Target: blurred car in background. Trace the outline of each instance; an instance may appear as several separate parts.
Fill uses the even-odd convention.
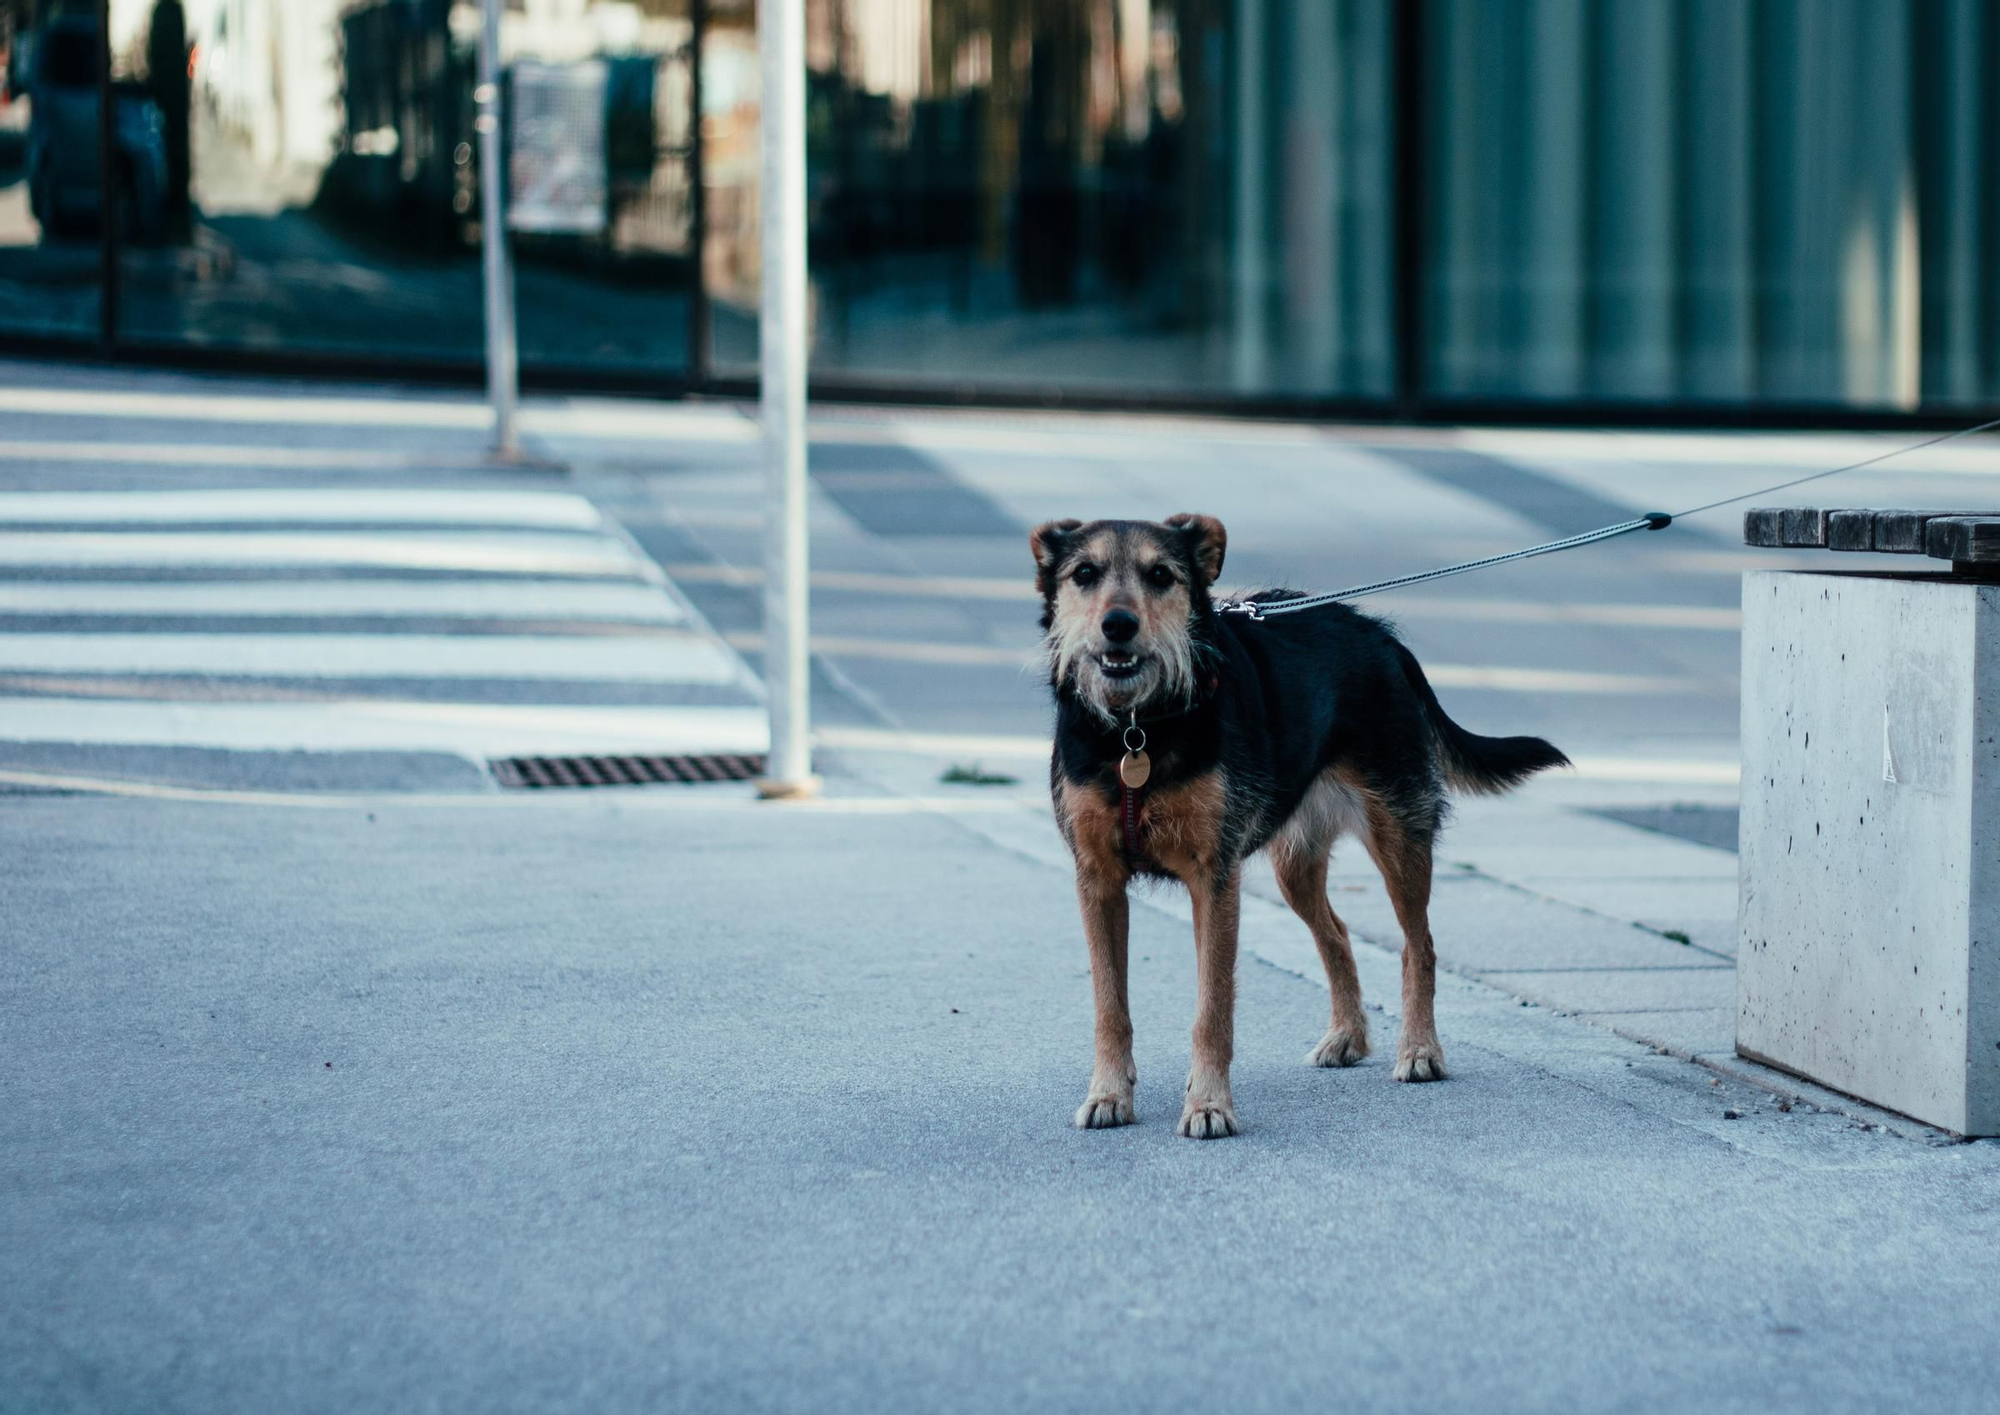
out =
[[[50,20],[35,39],[27,88],[31,101],[27,149],[30,204],[45,241],[95,232],[101,217],[98,68],[102,39],[94,18],[69,11]],[[168,176],[164,125],[157,105],[141,84],[123,80],[113,85],[117,212],[121,236],[141,242],[157,242],[164,235]]]

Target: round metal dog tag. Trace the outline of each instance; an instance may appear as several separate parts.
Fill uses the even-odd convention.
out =
[[[1126,752],[1119,765],[1119,777],[1126,787],[1135,790],[1143,787],[1149,779],[1151,770],[1150,758],[1144,750]]]

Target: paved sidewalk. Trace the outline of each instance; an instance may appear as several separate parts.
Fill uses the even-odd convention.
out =
[[[1615,814],[1672,821],[1673,812],[1580,804],[1604,793],[1558,776],[1502,799],[1458,801],[1439,847],[1431,915],[1442,968],[1660,1051],[1742,1078],[1778,1096],[1828,1108],[1923,1139],[1944,1140],[1942,1133],[1734,1055],[1736,854],[1614,819]],[[913,736],[904,752],[848,749],[837,758],[846,768],[890,791],[979,804],[965,824],[1008,848],[1062,870],[1069,865],[1041,787],[1045,763],[994,757],[985,764],[1021,774],[1014,788],[951,787],[937,781],[951,760]],[[1333,903],[1361,947],[1393,959],[1401,937],[1381,881],[1358,845],[1349,840],[1336,849],[1329,887]],[[1306,934],[1284,905],[1267,863],[1259,858],[1246,871],[1246,893],[1275,919],[1279,937],[1292,928],[1307,974],[1319,977]],[[1733,839],[1733,808],[1712,788],[1708,806],[1682,808],[1711,834],[1726,824]],[[894,734],[831,734],[838,739],[885,745]],[[1186,915],[1185,900],[1168,891],[1155,904]]]
[[[1175,896],[1140,903],[1132,921],[1140,1125],[1102,1134],[1067,1127],[1088,1071],[1089,989],[1064,871],[961,827],[1024,814],[967,804],[952,818],[878,797],[792,810],[698,794],[470,799],[455,807],[304,797],[294,806],[12,797],[0,802],[11,928],[0,982],[0,1410],[1121,1410],[1760,1411],[1986,1410],[2000,1294],[2000,1144],[1929,1147],[1809,1110],[1463,979],[1442,980],[1439,1017],[1454,1079],[1424,1088],[1391,1083],[1395,960],[1360,950],[1379,1053],[1344,1073],[1303,1065],[1327,1005],[1304,930],[1272,906],[1246,910],[1235,1084],[1243,1135],[1203,1145],[1173,1135],[1193,997],[1191,950]]]

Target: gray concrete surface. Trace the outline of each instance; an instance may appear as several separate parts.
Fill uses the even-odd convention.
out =
[[[1148,895],[1133,924],[1141,1125],[1106,1135],[1066,1128],[1088,1072],[1088,983],[1064,855],[1039,786],[1047,708],[1034,674],[1024,528],[1045,516],[1216,511],[1231,526],[1230,580],[1328,585],[1513,546],[1609,508],[1683,504],[1852,458],[1852,440],[1619,438],[1447,431],[1350,438],[1324,430],[1153,420],[840,412],[816,426],[814,699],[833,802],[783,811],[716,788],[529,800],[493,790],[473,756],[7,741],[8,711],[79,694],[141,716],[219,694],[213,683],[126,675],[0,681],[0,1040],[0,1411],[1088,1409],[1833,1410],[1989,1404],[2000,1143],[1964,1144],[1733,1058],[1735,733],[1737,573],[1759,560],[1711,529],[1528,565],[1387,602],[1468,726],[1549,733],[1584,766],[1505,800],[1466,802],[1439,852],[1440,1021],[1454,1079],[1433,1088],[1391,1084],[1398,938],[1378,882],[1356,851],[1336,854],[1332,899],[1355,928],[1377,1059],[1344,1074],[1301,1066],[1327,1006],[1312,945],[1260,866],[1247,879],[1236,1088],[1242,1137],[1205,1147],[1173,1137],[1194,991],[1184,897]],[[661,589],[746,647],[755,631],[758,492],[750,425],[736,410],[530,399],[531,469],[482,466],[477,405],[456,397],[0,364],[0,491],[403,486],[584,491],[679,582]],[[1991,478],[1990,454],[1961,448],[1847,485],[1855,500],[1957,505]],[[423,716],[468,689],[418,677],[365,686]],[[340,704],[325,685],[248,678],[231,696]],[[12,632],[80,634],[140,625],[14,617]],[[534,699],[561,708],[628,701],[588,684]],[[969,762],[1016,780],[983,788],[939,782]],[[41,387],[105,395],[108,406],[38,406]],[[189,632],[264,633],[263,621],[185,622]],[[478,712],[527,695],[473,684]],[[326,617],[283,632],[354,631]]]
[[[1108,1134],[1066,1128],[1088,1068],[1088,988],[1064,876],[929,814],[747,809],[732,801],[427,808],[396,802],[268,808],[20,798],[0,800],[11,882],[0,1003],[0,1408],[8,1411],[695,1410],[1840,1410],[1989,1408],[2000,1230],[2000,1145],[1925,1146],[1797,1107],[1469,982],[1446,979],[1439,1012],[1454,1079],[1399,1087],[1386,1074],[1394,1019],[1377,1015],[1378,1058],[1345,1073],[1300,1064],[1325,1017],[1303,927],[1260,908],[1247,917],[1236,1088],[1244,1135],[1204,1145],[1172,1135],[1193,993],[1186,925],[1150,904],[1133,916],[1141,1124]],[[1364,987],[1393,1008],[1392,960],[1365,949]]]

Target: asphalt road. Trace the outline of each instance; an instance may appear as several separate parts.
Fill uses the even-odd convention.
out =
[[[1028,415],[870,415],[832,410],[817,425],[813,450],[813,633],[822,653],[817,710],[824,723],[870,722],[915,734],[1031,738],[1047,730],[1047,691],[1032,663],[1038,634],[1027,529],[1057,517],[1160,517],[1187,509],[1218,515],[1230,531],[1224,585],[1333,589],[1515,549],[1631,517],[1740,493],[1893,445],[1866,439],[1656,439],[1532,433],[1460,434]],[[1363,601],[1359,607],[1391,617],[1427,666],[1449,712],[1476,732],[1544,734],[1583,763],[1592,790],[1640,804],[1730,799],[1736,760],[1739,580],[1746,567],[1813,564],[1811,556],[1745,550],[1738,507],[1633,537]],[[754,654],[761,625],[761,483],[755,446],[569,435],[547,442],[735,643]],[[1917,460],[1806,492],[1864,504],[1952,504],[1990,488],[2000,455],[1983,450]]]
[[[1676,509],[1875,452],[1885,439],[1685,438],[1322,428],[1248,423],[1013,414],[899,414],[829,409],[816,422],[813,449],[815,712],[833,769],[844,750],[924,739],[929,755],[1031,777],[1047,722],[1026,531],[1042,519],[1209,511],[1230,527],[1226,585],[1332,588],[1512,549],[1662,506]],[[485,460],[479,408],[472,399],[14,365],[0,382],[25,391],[0,416],[0,495],[70,491],[348,494],[359,507],[380,491],[426,489],[467,501],[524,491],[590,498],[612,525],[671,575],[675,590],[755,665],[761,636],[762,486],[753,426],[739,409],[557,400],[531,405],[528,467],[496,469]],[[1747,566],[1811,564],[1805,556],[1746,551],[1736,541],[1737,512],[1726,509],[1673,528],[1368,600],[1363,607],[1392,616],[1427,666],[1449,711],[1474,731],[1547,735],[1581,764],[1575,784],[1596,805],[1732,804],[1736,735],[1738,576]],[[1966,443],[1804,492],[1875,504],[1959,505],[1991,484],[1995,454]],[[503,674],[448,688],[406,672],[348,686],[377,700],[646,704],[664,695],[542,676],[530,693]],[[107,582],[244,576],[245,571],[33,564],[24,551],[0,579]],[[137,691],[118,673],[25,674],[0,668],[0,690],[18,695],[118,697]],[[296,762],[159,762],[163,779],[251,784],[313,777]],[[459,774],[466,758],[425,770],[412,763],[321,773],[329,782],[426,787]],[[163,633],[243,632],[247,621],[158,606],[145,625]],[[140,626],[110,619],[20,618],[6,626],[21,633],[130,633]],[[302,634],[352,633],[357,622],[326,612],[283,626]],[[42,406],[32,390],[57,385],[87,397],[82,406]],[[332,509],[280,530],[350,531]],[[541,630],[600,633],[604,621],[556,616]],[[399,578],[487,578],[413,564],[390,571]],[[314,692],[310,679],[275,677],[269,692]],[[437,632],[413,607],[395,632]],[[468,633],[501,634],[505,622],[460,622]],[[415,521],[394,534],[463,531]],[[137,521],[102,524],[117,532],[159,529]],[[326,573],[381,577],[368,567]]]

